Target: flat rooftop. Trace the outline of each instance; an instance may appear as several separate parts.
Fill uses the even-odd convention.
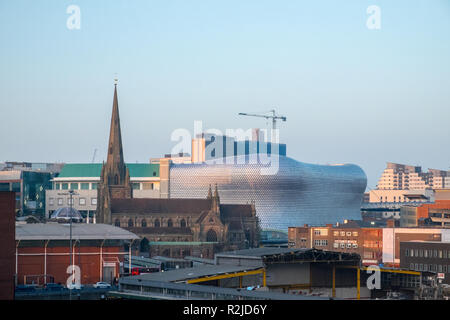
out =
[[[72,238],[82,240],[136,240],[140,238],[137,235],[121,228],[105,224],[72,223]],[[42,223],[24,224],[16,223],[16,240],[70,240],[70,224],[54,223]]]
[[[240,272],[250,271],[260,269],[260,267],[250,266],[219,265],[201,265],[191,268],[186,268],[154,273],[143,274],[131,277],[135,279],[151,281],[174,282],[184,282],[188,280],[212,276],[221,275]]]

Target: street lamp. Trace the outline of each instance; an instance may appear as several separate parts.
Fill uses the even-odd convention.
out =
[[[70,189],[68,192],[70,199],[69,197],[70,216],[69,214],[70,220],[69,224],[70,226],[70,265],[72,268],[72,280],[73,282],[74,269],[73,260],[73,256],[72,237],[72,230],[73,210],[73,195],[76,195],[75,191]],[[71,301],[72,297],[72,289],[70,289],[69,292],[69,298]],[[59,193],[59,195],[67,195],[67,193]]]

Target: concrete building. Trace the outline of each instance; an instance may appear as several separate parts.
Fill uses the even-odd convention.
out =
[[[239,137],[226,136],[209,133],[202,133],[197,135],[192,141],[191,149],[192,153],[192,163],[200,163],[213,160],[221,160],[228,157],[257,154],[268,154],[266,155],[276,154],[286,156],[286,144],[282,144],[269,142],[260,129],[253,129],[246,132],[238,132],[243,135]]]
[[[47,219],[57,209],[70,206],[70,198],[68,190],[74,190],[73,201],[72,206],[80,212],[85,217],[94,217],[97,211],[98,185],[100,178],[102,168],[102,164],[65,164],[59,175],[51,180],[51,187],[45,192],[46,204],[46,209],[45,211]],[[132,163],[126,165],[130,173],[130,181],[134,198],[159,198],[168,194],[168,190],[161,190],[160,174],[161,176],[160,168],[169,170],[167,166],[162,166],[158,163],[138,164]],[[165,187],[168,187],[166,183]]]
[[[408,241],[400,243],[400,267],[417,271],[426,271],[436,273],[438,278],[445,284],[450,284],[450,242],[422,241]]]
[[[382,263],[387,266],[400,267],[400,243],[408,241],[430,241],[439,242],[448,237],[450,232],[450,229],[434,228],[383,228],[383,248]]]
[[[14,300],[14,285],[15,279],[14,268],[15,262],[14,258],[15,242],[15,196],[14,192],[8,191],[0,191],[0,254],[0,300]]]
[[[383,172],[378,182],[377,189],[380,190],[415,190],[436,189],[449,188],[446,184],[446,178],[450,177],[450,171],[447,171],[435,169],[428,169],[428,172],[423,172],[421,167],[388,162],[386,168]]]
[[[136,235],[117,227],[101,224],[73,224],[72,229],[73,261],[70,255],[70,237],[69,224],[49,223],[26,224],[16,223],[15,259],[16,263],[15,272],[17,284],[31,284],[42,285],[48,283],[60,283],[65,285],[68,277],[67,269],[72,261],[80,268],[81,284],[91,284],[100,281],[110,282],[121,273],[121,265],[124,255],[131,255],[131,246],[128,245],[130,251],[124,251],[124,245],[139,239]]]

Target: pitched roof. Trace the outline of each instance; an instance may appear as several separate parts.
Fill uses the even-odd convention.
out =
[[[225,205],[220,205],[221,214],[225,219],[243,217],[251,217],[252,215],[252,208],[250,204],[223,204]]]
[[[100,177],[101,173],[102,165],[101,163],[84,163],[78,164],[75,163],[71,164],[65,164],[60,173],[58,177],[60,178],[85,177]],[[141,163],[143,164],[135,163],[125,164],[129,169],[130,177],[159,177],[159,164],[149,163]]]

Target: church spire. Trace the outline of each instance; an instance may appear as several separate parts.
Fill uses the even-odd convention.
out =
[[[106,174],[110,175],[110,183],[116,185],[121,184],[125,181],[126,171],[124,161],[122,144],[119,112],[117,92],[117,79],[115,80],[114,89],[113,106],[111,120],[109,141],[108,148],[107,162],[106,164],[108,169]]]

